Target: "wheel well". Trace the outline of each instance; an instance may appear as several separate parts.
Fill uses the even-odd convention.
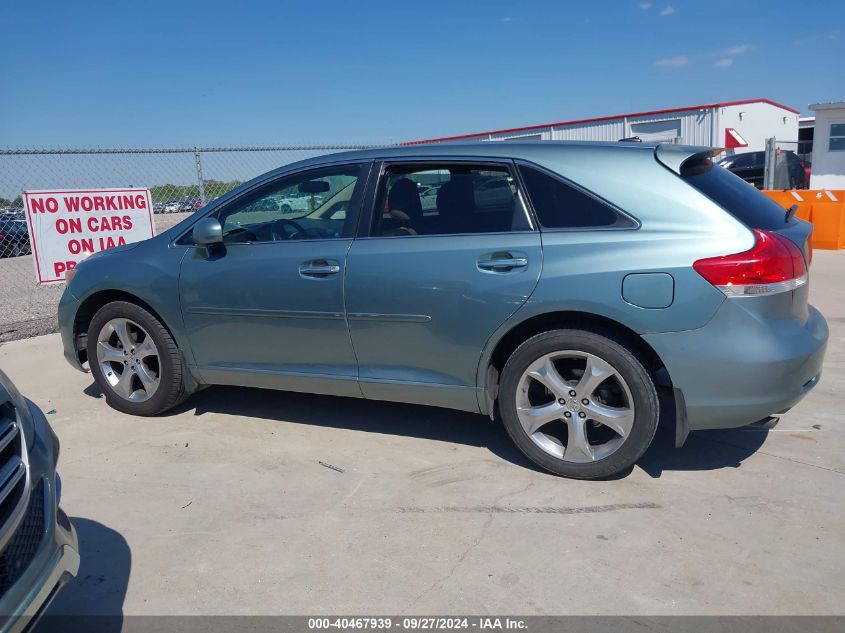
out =
[[[644,339],[631,329],[611,319],[594,314],[570,311],[561,311],[535,316],[515,326],[499,340],[491,356],[490,364],[499,375],[508,359],[520,344],[532,337],[546,331],[563,328],[575,328],[596,330],[628,345],[630,349],[638,355],[647,368],[656,378],[658,385],[671,387],[671,380],[664,364],[657,353]]]
[[[149,312],[162,323],[172,338],[173,334],[168,325],[150,305],[138,297],[128,292],[117,290],[104,290],[92,294],[81,303],[74,320],[74,341],[81,335],[86,335],[91,322],[97,311],[107,304],[116,301],[124,301],[138,305]],[[81,363],[87,362],[87,349],[84,345],[81,349],[77,344],[77,352]]]

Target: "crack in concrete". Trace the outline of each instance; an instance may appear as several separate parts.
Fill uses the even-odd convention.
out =
[[[436,589],[443,586],[456,572],[466,559],[471,552],[478,547],[486,535],[496,513],[490,511],[485,521],[482,525],[478,535],[464,550],[458,557],[457,561],[449,570],[446,575],[434,582],[421,592],[403,609],[401,613],[406,614],[427,595]],[[496,507],[507,497],[524,494],[534,483],[533,479],[518,491],[504,493],[496,498],[491,507]],[[404,511],[400,507],[399,512]]]
[[[482,506],[438,506],[425,508],[421,507],[400,507],[396,509],[401,513],[484,513],[492,515],[497,514],[555,514],[566,515],[598,513],[629,509],[661,509],[661,505],[651,502],[639,502],[635,503],[624,503],[593,506],[572,507],[548,506],[502,506],[498,505]]]

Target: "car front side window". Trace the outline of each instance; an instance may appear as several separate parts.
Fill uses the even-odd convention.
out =
[[[328,239],[339,238],[349,233],[351,220],[350,206],[357,200],[365,166],[361,164],[355,164],[310,170],[287,176],[223,207],[214,214],[222,226],[224,243],[248,243],[311,239]]]

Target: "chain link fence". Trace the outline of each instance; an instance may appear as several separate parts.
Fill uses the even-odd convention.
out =
[[[362,145],[316,145],[306,146],[107,149],[0,149],[0,342],[57,331],[56,308],[64,284],[40,286],[36,282],[22,199],[23,191],[41,189],[88,189],[142,187],[150,189],[154,207],[156,233],[164,231],[212,200],[254,177],[283,165],[327,153],[369,147]]]
[[[799,144],[798,140],[783,140],[772,137],[767,139],[764,152],[764,166],[762,182],[760,188],[771,190],[804,189],[809,188],[809,173],[811,166],[798,154]]]

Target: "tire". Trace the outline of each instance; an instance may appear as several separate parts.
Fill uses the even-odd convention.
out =
[[[186,397],[182,356],[173,338],[161,322],[148,311],[136,304],[124,301],[116,301],[104,305],[94,316],[88,329],[87,348],[88,362],[94,377],[110,406],[118,411],[139,416],[154,416],[170,409],[182,402]],[[125,321],[128,339],[117,332],[122,328],[113,326]],[[156,355],[144,353],[150,349],[149,342],[154,347]],[[154,382],[157,373],[157,385],[147,390],[145,386]],[[122,340],[128,340],[127,349],[122,344]],[[125,352],[121,363],[120,351]],[[141,379],[142,375],[148,380],[147,384]],[[137,369],[131,369],[132,362]],[[128,388],[120,389],[128,383]]]
[[[516,445],[534,464],[556,475],[579,479],[600,479],[615,475],[633,466],[651,444],[657,429],[660,413],[658,395],[653,378],[641,359],[624,344],[608,333],[584,329],[559,329],[539,334],[523,342],[512,354],[503,368],[498,395],[498,411],[506,430]],[[597,377],[587,381],[586,367],[591,367],[590,375]],[[617,428],[600,424],[602,418]],[[565,391],[562,398],[557,398],[562,386]],[[581,361],[585,367],[578,373]],[[577,394],[576,387],[584,391]]]

